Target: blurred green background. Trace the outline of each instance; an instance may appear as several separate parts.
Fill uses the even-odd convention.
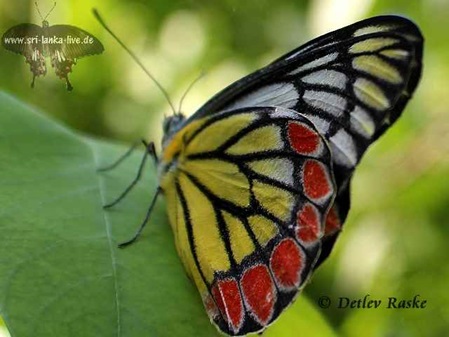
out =
[[[50,68],[46,77],[38,78],[34,89],[30,88],[31,74],[24,58],[0,49],[0,88],[39,108],[62,123],[89,135],[125,142],[132,142],[142,138],[159,141],[161,134],[161,124],[164,114],[171,114],[169,106],[155,86],[130,58],[97,23],[91,13],[92,6],[98,8],[112,28],[137,55],[166,89],[176,105],[188,86],[202,71],[206,74],[187,95],[181,109],[190,115],[215,93],[227,85],[313,37],[370,16],[381,14],[400,14],[413,19],[421,28],[425,38],[424,73],[417,91],[398,123],[368,151],[355,175],[352,188],[352,209],[342,234],[330,258],[317,272],[304,293],[315,303],[321,295],[327,295],[335,302],[339,297],[360,298],[368,294],[371,298],[386,301],[390,295],[405,300],[417,295],[428,301],[426,309],[337,309],[334,304],[328,309],[319,309],[338,333],[343,336],[448,336],[449,326],[449,84],[449,0],[388,1],[384,0],[276,0],[231,0],[211,1],[201,0],[107,1],[59,1],[48,19],[50,24],[72,24],[89,31],[101,40],[107,50],[101,55],[80,59],[70,76],[74,91],[69,93]],[[19,23],[42,23],[32,1],[0,1],[0,33]],[[43,15],[53,6],[53,0],[39,0],[39,6]],[[297,336],[307,336],[307,331],[300,331]]]

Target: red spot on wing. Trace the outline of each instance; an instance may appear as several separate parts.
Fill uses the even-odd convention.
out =
[[[231,329],[235,332],[239,331],[243,323],[244,314],[242,301],[237,281],[234,279],[225,279],[217,282],[211,289],[212,295],[225,321],[229,324]]]
[[[321,235],[320,216],[318,211],[315,206],[307,202],[297,214],[297,227],[296,232],[297,238],[303,242],[308,243],[312,243],[319,239]]]
[[[325,235],[329,235],[332,234],[337,231],[340,230],[342,225],[335,205],[333,205],[331,209],[329,211],[326,217],[325,224]]]
[[[294,150],[300,154],[308,155],[316,152],[319,148],[321,140],[317,132],[305,125],[301,123],[295,122],[290,122],[288,125],[288,135],[291,146]]]
[[[301,274],[304,264],[304,257],[299,246],[298,246],[294,240],[289,238],[281,241],[273,250],[270,261],[270,266],[278,285],[282,288],[290,289],[299,287],[301,280]]]
[[[304,162],[302,176],[303,174],[303,185],[304,191],[307,197],[311,199],[316,200],[328,197],[332,194],[333,188],[327,168],[323,164],[316,160],[309,159]]]
[[[240,282],[243,294],[254,318],[263,326],[268,324],[273,314],[276,297],[275,288],[268,269],[266,265],[257,265],[247,269],[244,273]]]

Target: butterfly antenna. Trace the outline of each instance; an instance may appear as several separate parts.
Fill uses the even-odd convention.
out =
[[[120,40],[117,36],[106,24],[96,9],[93,9],[93,13],[95,17],[99,22],[111,35],[127,52],[141,68],[152,80],[160,90],[165,97],[172,110],[175,115],[176,111],[172,102],[166,90],[162,86],[155,78],[145,67],[142,63],[132,51]]]
[[[35,6],[40,17],[42,21],[45,21],[54,9],[56,6],[56,2],[54,2],[54,4],[52,8],[50,10],[45,17],[45,18],[43,17],[40,11],[37,1],[35,1]]]
[[[205,73],[206,72],[202,71],[201,72],[191,83],[186,90],[181,98],[179,105],[178,112],[179,113],[181,113],[182,106],[183,102],[187,95],[196,83],[203,77],[204,77]]]
[[[44,22],[52,12],[56,6],[56,2],[55,1],[53,6],[47,14],[44,19]]]
[[[35,2],[35,6],[40,17],[43,22],[45,20],[42,15],[39,8],[37,1]]]

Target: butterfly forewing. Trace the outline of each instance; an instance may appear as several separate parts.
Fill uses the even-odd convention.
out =
[[[398,118],[413,92],[420,78],[423,38],[418,28],[409,20],[395,16],[381,16],[365,20],[317,38],[278,59],[266,67],[236,82],[216,95],[195,114],[192,119],[200,118],[217,112],[255,106],[280,106],[291,109],[308,118],[331,145],[333,169],[338,189],[335,205],[329,215],[326,237],[326,251],[330,251],[349,210],[349,186],[353,170],[370,144],[375,140]],[[328,255],[323,253],[320,262]]]
[[[42,76],[46,74],[47,70],[45,61],[46,53],[43,45],[40,41],[43,33],[43,28],[34,24],[20,24],[6,31],[2,37],[2,44],[4,48],[12,52],[23,55],[30,66],[30,70],[33,74],[33,78],[32,87],[34,84],[34,78],[38,76]]]
[[[199,115],[209,114],[217,111],[249,106],[281,106],[293,109],[311,119],[323,135],[330,140],[333,149],[335,161],[341,168],[354,168],[367,146],[385,129],[385,125],[397,119],[403,107],[402,101],[408,99],[415,87],[421,71],[422,37],[414,24],[405,19],[387,16],[366,20],[321,37],[282,57],[267,67],[233,84],[204,105],[199,111]]]
[[[104,47],[98,39],[86,31],[77,27],[69,25],[53,25],[46,28],[46,36],[51,37],[61,38],[66,42],[62,44],[51,44],[49,48],[52,55],[58,50],[64,58],[76,59],[91,55],[100,54],[104,51]]]
[[[37,39],[33,39],[33,37],[41,37],[44,28],[34,24],[29,24],[27,23],[14,26],[5,32],[2,37],[2,44],[4,48],[12,52],[20,54],[24,56],[29,55],[30,50],[39,49],[42,51],[42,46]],[[19,39],[27,39],[23,43],[19,43]]]
[[[162,178],[161,185],[172,208],[169,211],[179,253],[187,270],[197,285],[209,315],[221,330],[231,335],[240,335],[265,329],[293,299],[309,277],[318,258],[323,234],[325,217],[336,192],[332,170],[331,157],[327,143],[310,121],[291,110],[271,107],[263,108],[255,107],[226,112],[194,121],[174,135],[165,148],[163,162],[167,171]]]

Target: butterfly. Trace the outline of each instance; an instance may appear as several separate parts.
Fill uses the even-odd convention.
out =
[[[100,54],[105,50],[102,44],[96,37],[84,30],[74,26],[68,25],[52,25],[51,27],[46,19],[55,7],[56,2],[44,19],[36,3],[35,4],[38,12],[42,20],[42,27],[34,24],[27,23],[16,25],[5,32],[2,37],[2,44],[4,48],[12,52],[23,55],[30,67],[33,77],[30,87],[34,88],[35,78],[39,76],[45,76],[47,72],[45,57],[50,57],[51,61],[51,65],[54,69],[57,76],[66,81],[66,86],[68,91],[74,90],[68,78],[68,74],[72,71],[72,66],[76,64],[77,59],[90,55]]]
[[[397,16],[378,16],[361,21],[319,37],[279,58],[267,66],[235,82],[214,96],[189,118],[179,113],[165,118],[163,127],[162,152],[158,159],[153,144],[147,144],[148,151],[157,162],[159,185],[145,220],[135,237],[121,246],[134,242],[146,223],[159,194],[165,195],[169,220],[173,231],[177,250],[187,273],[196,285],[211,321],[225,334],[234,336],[263,331],[293,302],[315,271],[329,255],[347,217],[350,206],[350,183],[355,168],[368,147],[398,119],[418,84],[422,68],[423,38],[418,27],[407,19]]]

